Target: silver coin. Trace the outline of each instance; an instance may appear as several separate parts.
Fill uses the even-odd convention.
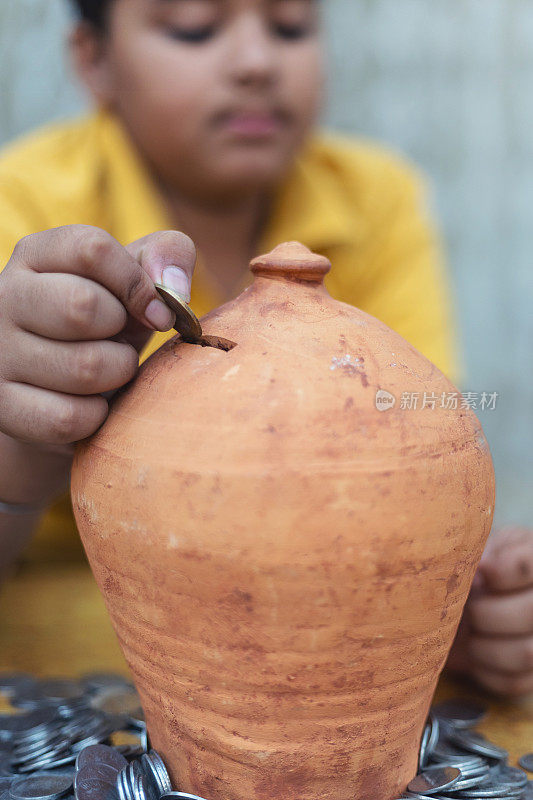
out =
[[[67,776],[58,775],[52,776],[48,774],[35,774],[35,775],[19,778],[14,781],[10,788],[10,793],[13,800],[57,800],[69,792],[72,788],[72,780]]]
[[[128,760],[139,757],[143,754],[144,750],[137,745],[129,744],[119,745],[114,747],[114,749],[124,756]]]
[[[87,747],[80,751],[76,760],[76,769],[82,769],[83,767],[104,764],[114,769],[116,773],[123,769],[128,763],[125,757],[114,748],[101,744],[95,744]]]
[[[470,790],[465,790],[461,792],[461,797],[474,799],[477,798],[514,798],[519,799],[522,793],[521,790],[516,790],[510,789],[495,783],[485,785],[485,786]]]
[[[133,785],[134,800],[148,800],[148,798],[143,775],[139,773],[136,773]]]
[[[9,698],[13,697],[20,689],[28,688],[36,684],[35,680],[32,676],[25,673],[0,673],[0,692]]]
[[[10,759],[9,755],[0,758],[0,777],[11,777],[14,775],[14,771],[11,766]]]
[[[87,673],[82,676],[80,680],[81,684],[89,691],[97,691],[109,689],[121,689],[134,690],[133,684],[126,677],[112,673],[96,672],[94,673]]]
[[[140,698],[136,691],[128,688],[118,687],[112,687],[97,693],[91,698],[90,702],[91,708],[110,714],[120,714],[124,713],[135,717],[135,719],[143,719],[143,714],[140,703]]]
[[[149,753],[142,756],[140,762],[146,775],[154,780],[159,795],[172,790],[171,781],[163,761],[160,756],[155,750],[151,750]]]
[[[63,732],[63,727],[59,725],[32,737],[14,739],[13,746],[13,752],[22,754],[34,752],[57,741],[64,741],[66,738]]]
[[[46,726],[57,721],[57,710],[52,707],[44,706],[25,714],[15,715],[12,719],[16,719],[18,728],[18,738],[23,738],[41,730],[46,729]]]
[[[519,765],[524,769],[530,772],[533,772],[533,753],[529,753],[521,756],[518,761]]]
[[[55,769],[64,765],[75,762],[76,754],[70,754],[64,755],[63,753],[52,753],[46,758],[38,762],[32,762],[18,768],[18,772],[23,773],[32,772],[36,770],[40,770]]]
[[[204,800],[206,799],[194,794],[183,792],[176,791],[168,792],[161,796],[160,800],[174,800],[177,798],[182,798],[185,800]]]
[[[529,781],[526,787],[524,788],[522,796],[522,800],[533,800],[533,781]]]
[[[448,742],[443,743],[439,742],[436,746],[431,760],[461,762],[453,765],[462,767],[472,767],[480,762],[481,756],[474,754],[455,746]]]
[[[147,800],[159,800],[161,794],[160,781],[154,772],[154,768],[148,760],[149,758],[147,754],[143,754],[138,762],[143,773],[144,780],[142,788]]]
[[[10,699],[11,704],[16,708],[28,710],[33,710],[42,706],[45,701],[40,691],[37,683],[34,684],[20,685]]]
[[[507,765],[501,765],[499,771],[498,771],[496,780],[501,784],[517,787],[525,787],[528,782],[527,774],[521,769],[515,767],[511,767]]]
[[[127,800],[127,793],[124,782],[124,776],[125,772],[123,769],[119,774],[117,778],[116,788],[118,793],[119,800]]]
[[[451,787],[458,782],[461,776],[461,771],[455,767],[437,767],[427,768],[410,781],[407,787],[410,792],[416,792],[431,795]]]
[[[113,800],[117,797],[115,787],[107,782],[89,778],[82,778],[76,782],[75,796],[76,800]]]
[[[157,772],[159,773],[160,780],[166,791],[171,791],[172,789],[171,780],[165,765],[159,753],[155,750],[151,749],[148,755]]]
[[[487,772],[479,774],[467,777],[462,776],[460,780],[454,785],[453,790],[458,792],[464,790],[472,788],[477,788],[487,783],[489,780]]]
[[[133,761],[118,775],[122,777],[122,787],[124,795],[127,800],[135,800],[134,791],[135,780],[136,776],[140,771],[140,765],[135,761]]]
[[[93,764],[87,765],[76,771],[74,786],[76,788],[77,781],[87,778],[93,779],[109,783],[110,785],[115,786],[118,774],[118,770],[106,764],[100,763],[91,763]]]
[[[508,756],[508,752],[504,749],[490,742],[481,734],[475,731],[467,730],[457,730],[452,733],[451,737],[453,741],[468,750],[492,758],[505,760]]]
[[[49,679],[40,681],[38,685],[38,689],[44,700],[50,701],[56,703],[64,701],[80,700],[84,698],[85,692],[83,688],[78,682],[68,679]]]
[[[119,773],[119,776],[122,775],[122,779],[117,782],[118,787],[122,786],[122,797],[126,800],[134,800],[134,792],[133,785],[131,785],[130,780],[134,780],[135,775],[128,777],[129,773],[127,768],[121,773]]]
[[[480,722],[486,715],[487,709],[482,705],[466,699],[455,698],[440,703],[432,707],[432,711],[438,719],[448,722],[456,728],[463,729],[472,727]]]
[[[66,775],[70,777],[73,782],[76,773],[75,766],[72,760],[70,762],[64,765],[57,766],[53,766],[46,769],[47,774],[56,775]]]
[[[419,771],[425,767],[427,763],[427,748],[430,736],[431,730],[429,724],[425,724],[420,743],[419,752],[418,767]]]
[[[14,736],[24,730],[25,724],[26,724],[24,720],[25,715],[5,714],[0,714],[0,739],[3,743],[8,742],[13,740]]]
[[[430,734],[429,739],[427,743],[427,755],[431,756],[437,743],[439,739],[440,731],[440,724],[438,719],[431,709],[428,718],[428,723],[430,727]]]
[[[30,745],[14,747],[13,750],[14,761],[31,759],[36,757],[43,752],[60,746],[66,743],[63,736],[54,736],[54,737],[40,741],[35,742]]]
[[[21,731],[13,736],[12,742],[14,747],[29,747],[33,744],[40,743],[52,738],[61,732],[63,726],[62,721],[58,720],[48,725],[39,725],[27,730]]]

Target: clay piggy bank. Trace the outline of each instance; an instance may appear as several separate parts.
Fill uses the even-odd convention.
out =
[[[176,789],[216,800],[391,800],[417,772],[417,756],[424,722],[491,526],[494,500],[494,476],[488,445],[473,410],[440,401],[457,390],[446,377],[408,342],[375,318],[330,296],[322,281],[331,264],[297,243],[288,243],[251,262],[255,280],[243,293],[201,319],[203,331],[236,343],[229,351],[187,343],[176,335],[142,365],[137,377],[116,396],[105,424],[78,447],[72,474],[72,499],[81,538],[142,700],[152,744],[167,763]],[[418,409],[408,408],[400,401],[404,393],[419,394]]]

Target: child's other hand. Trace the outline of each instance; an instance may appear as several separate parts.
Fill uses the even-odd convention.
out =
[[[180,279],[179,270],[174,271],[174,286],[188,298],[196,254],[194,244],[186,235],[173,231],[155,233],[125,247],[103,230],[91,226],[77,225],[57,228],[28,236],[18,243],[0,278],[0,431],[21,441],[52,445],[64,445],[87,437],[101,425],[108,413],[108,403],[101,393],[117,389],[133,378],[138,368],[138,354],[154,330],[169,330],[174,323],[174,316],[162,302],[154,286],[161,278],[163,268],[176,266],[187,273]]]
[[[509,526],[493,532],[490,537],[480,563],[447,664],[448,669],[471,676],[486,690],[502,696],[522,696],[533,692],[533,529]]]

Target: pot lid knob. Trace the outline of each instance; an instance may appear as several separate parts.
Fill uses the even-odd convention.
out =
[[[275,279],[282,279],[308,281],[317,283],[321,283],[324,276],[331,270],[331,262],[323,256],[313,253],[309,248],[297,241],[292,241],[278,245],[269,253],[253,259],[250,264],[250,269],[254,274]]]

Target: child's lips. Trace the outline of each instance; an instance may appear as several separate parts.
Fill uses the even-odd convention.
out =
[[[258,112],[237,111],[233,112],[229,112],[220,117],[218,121],[221,128],[225,131],[238,136],[248,138],[263,138],[273,136],[281,130],[285,123],[283,116],[279,113],[271,112]]]

